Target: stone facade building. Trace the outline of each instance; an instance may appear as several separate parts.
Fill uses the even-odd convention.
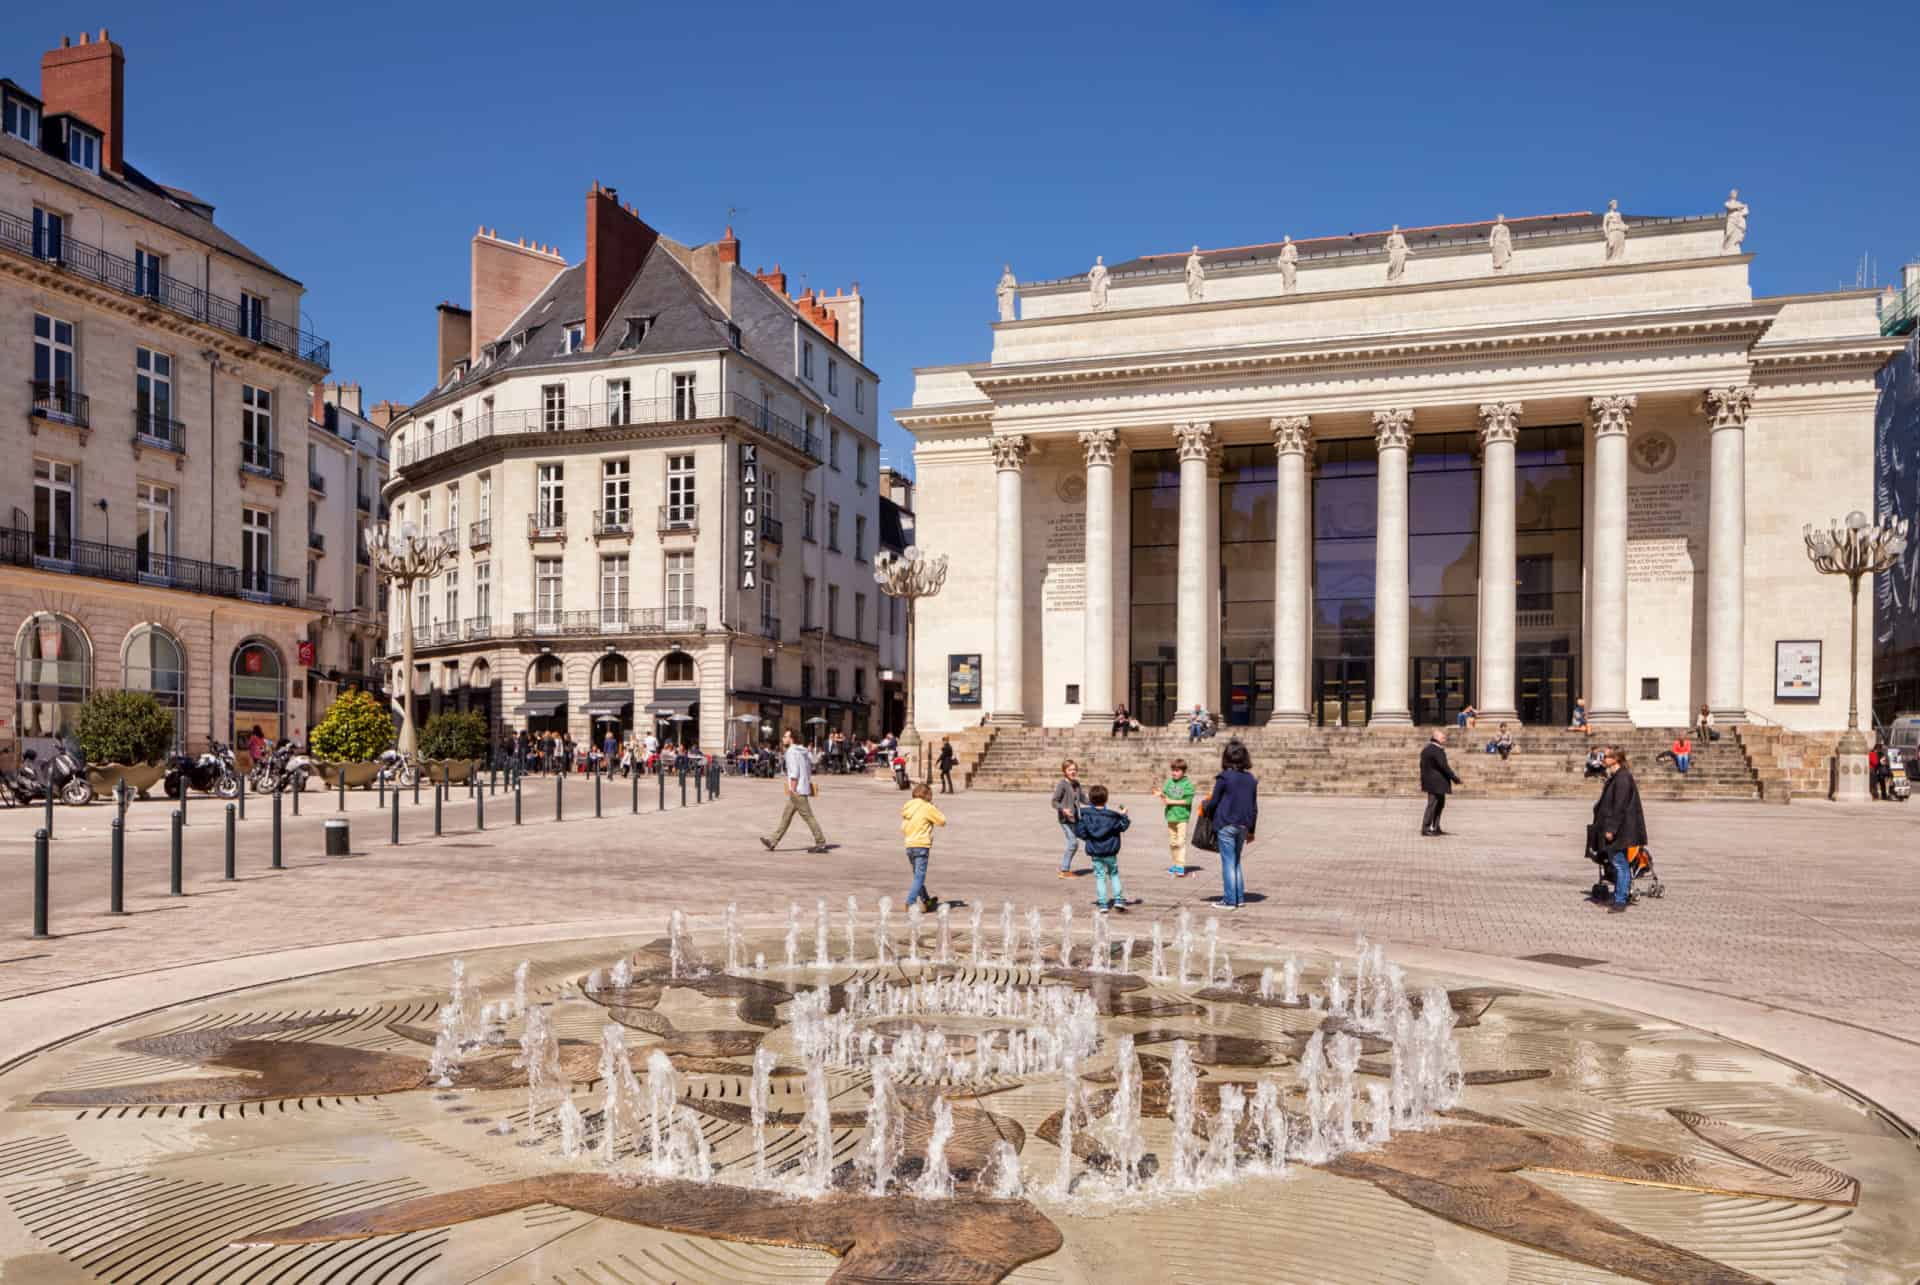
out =
[[[745,271],[735,236],[691,247],[662,236],[597,183],[586,198],[586,261],[571,265],[549,248],[504,240],[485,228],[472,241],[471,307],[440,305],[437,388],[391,421],[393,521],[444,534],[460,551],[447,574],[420,584],[411,606],[417,659],[411,687],[419,718],[451,706],[483,709],[495,728],[569,731],[576,739],[649,732],[714,748],[781,730],[868,729],[875,700],[879,595],[870,570],[878,536],[877,378],[861,361],[864,318],[859,290],[788,297],[785,272]],[[401,652],[396,609],[387,657]],[[393,691],[409,687],[395,666]]]
[[[1734,195],[1714,215],[1674,218],[1578,213],[1146,257],[1047,282],[1002,278],[990,360],[918,370],[913,405],[895,415],[915,436],[920,542],[934,551],[994,548],[995,556],[956,560],[945,594],[921,606],[915,681],[919,725],[1106,723],[1122,702],[1145,724],[1169,723],[1198,704],[1233,724],[1405,725],[1450,722],[1470,704],[1486,719],[1565,726],[1579,697],[1596,724],[1682,725],[1706,704],[1722,722],[1751,718],[1811,730],[1845,725],[1849,612],[1845,584],[1812,572],[1802,545],[1801,525],[1872,507],[1874,376],[1898,345],[1880,335],[1872,290],[1755,298],[1748,283],[1747,206]]]
[[[298,328],[303,286],[214,224],[211,202],[148,176],[130,161],[122,49],[102,32],[64,41],[42,59],[39,94],[10,79],[0,86],[0,438],[12,463],[0,485],[0,676],[10,696],[0,707],[0,746],[41,745],[67,729],[89,691],[117,687],[149,689],[175,712],[182,747],[233,738],[235,729],[305,730],[305,674],[298,661],[315,617],[304,586],[307,523],[299,464],[306,457],[308,392],[327,372],[328,345]]]
[[[356,687],[385,693],[386,667],[380,661],[386,637],[385,589],[372,571],[363,534],[376,519],[388,471],[387,432],[364,414],[361,386],[329,382],[315,388],[310,411],[307,452],[308,538],[306,589],[309,605],[320,611],[314,630],[315,655],[308,672],[308,727],[320,719],[343,689]]]

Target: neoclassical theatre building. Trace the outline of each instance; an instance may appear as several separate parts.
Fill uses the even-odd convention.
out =
[[[1756,298],[1749,285],[1748,207],[1734,194],[1714,214],[1666,219],[1582,212],[1149,256],[1050,281],[1001,280],[989,360],[918,369],[912,407],[895,414],[916,437],[919,543],[935,552],[995,551],[956,561],[944,594],[921,604],[915,678],[919,726],[1106,724],[1122,702],[1145,725],[1168,723],[1198,704],[1233,724],[1405,725],[1447,722],[1470,704],[1486,718],[1563,727],[1581,697],[1596,724],[1683,725],[1705,703],[1722,722],[1751,719],[1811,730],[1845,725],[1849,601],[1844,580],[1817,575],[1803,550],[1802,525],[1874,507],[1874,376],[1898,345],[1881,337],[1872,290]]]

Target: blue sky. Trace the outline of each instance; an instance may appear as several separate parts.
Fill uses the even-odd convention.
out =
[[[223,224],[306,284],[309,325],[332,342],[336,378],[362,382],[370,399],[412,400],[432,381],[433,305],[466,301],[469,239],[480,223],[581,254],[583,195],[595,179],[616,187],[661,232],[694,243],[720,236],[731,208],[747,265],[783,263],[793,290],[860,283],[867,300],[867,361],[881,374],[883,408],[909,403],[912,367],[984,358],[1000,263],[1027,279],[1080,273],[1093,259],[1424,224],[1602,207],[1613,196],[1632,214],[1705,213],[1736,184],[1751,204],[1755,290],[1776,294],[1853,284],[1865,255],[1886,282],[1920,254],[1920,5],[1518,5],[790,5],[356,4],[243,7],[110,1],[56,11],[9,7],[0,73],[37,85],[39,55],[70,28],[107,26],[128,52],[128,156],[150,174],[213,199]],[[900,465],[911,443],[887,420],[883,448]]]

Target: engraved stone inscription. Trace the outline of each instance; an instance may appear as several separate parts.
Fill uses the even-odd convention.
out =
[[[1043,588],[1043,611],[1079,611],[1085,608],[1085,517],[1081,510],[1053,515],[1048,522],[1044,546],[1046,567]]]
[[[1629,487],[1629,528],[1627,567],[1629,581],[1634,584],[1687,583],[1695,571],[1695,484],[1689,481],[1672,480]]]

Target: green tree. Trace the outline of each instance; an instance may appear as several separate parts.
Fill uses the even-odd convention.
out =
[[[447,712],[431,718],[420,736],[419,748],[422,757],[429,760],[475,761],[487,759],[489,746],[487,725],[483,716],[476,712]]]
[[[76,722],[76,735],[88,763],[138,764],[159,761],[172,751],[175,741],[174,716],[149,693],[115,690],[96,691],[82,706]]]
[[[309,747],[316,758],[331,762],[366,762],[372,760],[392,744],[395,736],[393,718],[381,701],[363,690],[351,689],[338,696],[318,725],[312,728]]]

